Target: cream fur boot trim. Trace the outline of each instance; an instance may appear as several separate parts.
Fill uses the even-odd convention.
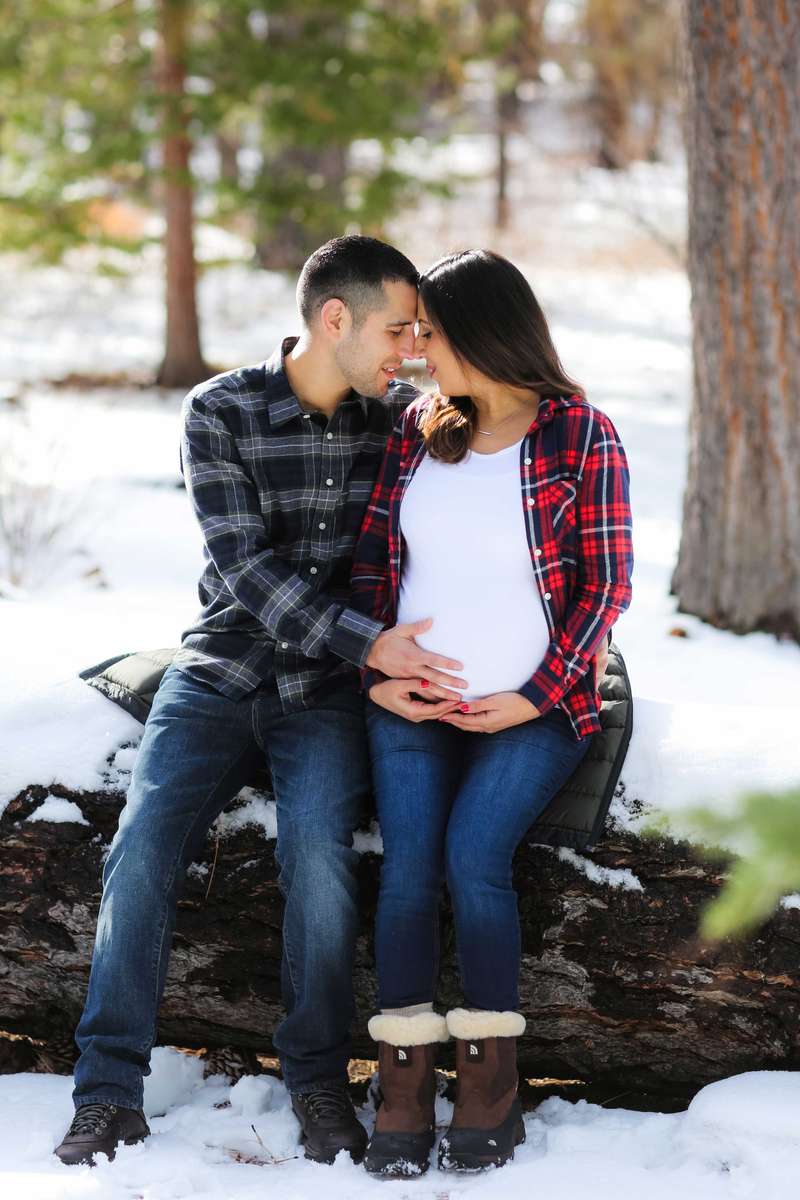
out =
[[[434,1012],[423,1012],[411,1016],[380,1014],[372,1017],[368,1024],[368,1031],[374,1041],[403,1047],[448,1041],[448,1032],[445,1017]]]
[[[459,1008],[448,1012],[446,1018],[448,1031],[452,1037],[463,1040],[483,1039],[494,1037],[519,1037],[524,1033],[526,1022],[522,1014],[512,1011],[473,1011]]]

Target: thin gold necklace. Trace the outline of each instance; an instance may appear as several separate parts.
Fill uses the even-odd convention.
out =
[[[502,425],[520,412],[524,406],[524,401],[523,404],[518,408],[510,413],[498,423],[492,431],[488,431],[477,427],[477,432],[485,436],[493,436]]]

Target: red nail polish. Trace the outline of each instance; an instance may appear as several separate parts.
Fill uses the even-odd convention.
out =
[[[469,705],[467,704],[462,704],[458,706],[460,711],[465,713],[470,711]]]
[[[423,679],[419,681],[422,688],[426,688],[430,686],[429,680]]]

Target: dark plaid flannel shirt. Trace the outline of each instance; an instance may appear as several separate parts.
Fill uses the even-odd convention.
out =
[[[578,396],[543,399],[522,444],[520,468],[521,497],[533,571],[550,633],[550,642],[541,664],[520,690],[543,714],[557,705],[568,715],[576,738],[600,730],[593,661],[598,646],[630,602],[633,559],[628,466],[617,432],[609,418]],[[412,403],[393,431],[367,511],[356,551],[352,579],[352,603],[374,619],[389,625],[395,624],[402,566],[401,500],[426,451],[418,423],[428,406],[441,398],[428,396]],[[367,688],[380,676],[367,670],[362,674]]]
[[[183,403],[181,465],[191,502],[203,532],[206,565],[198,586],[202,611],[184,635],[174,663],[183,671],[237,700],[274,679],[284,712],[299,710],[327,691],[359,685],[358,672],[383,624],[349,606],[349,579],[353,550],[391,428],[418,391],[406,382],[393,381],[386,396],[378,400],[351,394],[328,420],[321,414],[304,414],[284,372],[283,357],[297,341],[290,337],[263,363],[218,376],[194,388]]]

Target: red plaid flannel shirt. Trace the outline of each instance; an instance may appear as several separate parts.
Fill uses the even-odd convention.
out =
[[[577,738],[600,730],[593,660],[598,646],[630,602],[633,559],[628,466],[623,448],[610,418],[578,396],[541,399],[537,415],[522,442],[520,468],[521,497],[533,571],[550,633],[548,650],[530,680],[519,689],[543,715],[557,704],[567,713]],[[388,627],[395,625],[403,554],[400,515],[402,497],[426,451],[419,425],[421,415],[440,398],[427,396],[409,405],[393,430],[364,519],[354,558],[351,604]],[[370,687],[380,676],[365,670],[364,685]]]

